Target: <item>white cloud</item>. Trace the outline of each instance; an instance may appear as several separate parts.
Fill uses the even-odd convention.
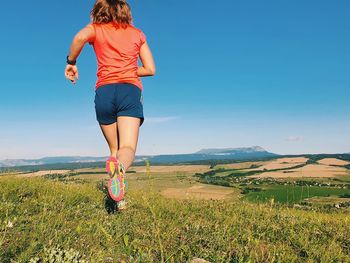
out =
[[[146,115],[145,119],[145,123],[161,123],[168,122],[174,120],[179,119],[179,117],[175,116],[157,117],[147,117]]]
[[[303,137],[301,136],[290,136],[286,138],[286,141],[293,142],[299,142],[303,141]]]

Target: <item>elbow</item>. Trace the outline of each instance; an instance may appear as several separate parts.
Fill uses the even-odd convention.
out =
[[[149,74],[150,76],[154,76],[156,73],[156,69],[157,68],[153,67],[149,69]]]

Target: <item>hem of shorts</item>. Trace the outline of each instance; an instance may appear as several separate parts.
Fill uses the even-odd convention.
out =
[[[119,114],[121,115],[117,115],[117,117],[127,116],[128,117],[140,118],[141,120],[141,126],[142,124],[143,123],[145,118],[143,117],[145,116],[139,116],[124,114]],[[113,124],[117,122],[117,120],[110,122],[102,122],[98,121],[99,124],[102,125],[109,125]]]
[[[117,121],[116,120],[112,122],[102,122],[98,121],[99,124],[102,125],[110,125],[116,123]]]

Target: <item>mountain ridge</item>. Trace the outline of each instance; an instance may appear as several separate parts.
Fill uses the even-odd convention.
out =
[[[187,154],[171,154],[149,155],[139,155],[135,157],[135,163],[147,160],[152,162],[163,163],[195,161],[215,159],[233,159],[238,160],[246,158],[257,158],[278,156],[278,154],[268,152],[263,148],[259,146],[253,146],[251,147],[229,148],[218,148],[202,149],[196,152]],[[37,159],[10,159],[0,160],[0,167],[10,167],[23,166],[40,165],[60,163],[76,163],[99,162],[104,162],[108,156],[100,157],[78,156],[57,156],[55,157],[45,157]]]
[[[214,148],[202,149],[199,151],[195,152],[195,154],[204,154],[221,153],[226,153],[243,151],[248,152],[265,152],[267,151],[263,148],[259,146],[251,146],[253,147],[249,147],[231,148]]]

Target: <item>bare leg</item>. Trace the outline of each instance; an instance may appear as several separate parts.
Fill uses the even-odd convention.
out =
[[[110,151],[110,155],[116,157],[117,157],[118,147],[118,138],[117,136],[118,132],[118,128],[117,123],[112,123],[114,124],[106,125],[100,125],[101,129],[106,140],[108,144]]]
[[[120,116],[117,123],[118,127],[119,137],[119,149],[117,154],[118,158],[124,166],[126,170],[131,166],[134,160],[138,139],[140,122],[140,118],[125,116]]]

